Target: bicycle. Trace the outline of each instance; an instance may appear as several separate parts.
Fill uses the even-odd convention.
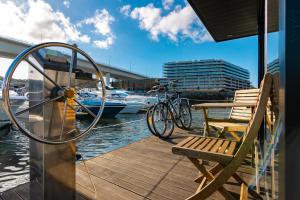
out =
[[[171,81],[165,85],[156,86],[150,91],[160,93],[158,92],[164,90],[164,100],[160,100],[158,96],[158,102],[153,107],[148,110],[147,115],[147,124],[152,134],[159,137],[163,138],[167,138],[171,136],[174,130],[174,124],[179,128],[188,130],[191,126],[192,120],[192,116],[189,103],[187,99],[180,98],[180,92],[176,91],[175,88],[177,81]],[[175,92],[176,96],[168,94],[169,88]]]

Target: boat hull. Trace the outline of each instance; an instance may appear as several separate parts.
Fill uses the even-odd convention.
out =
[[[126,107],[126,104],[115,102],[106,102],[104,108],[103,112],[101,117],[106,118],[112,118],[116,116],[120,111]],[[89,109],[96,115],[98,114],[100,108],[102,103],[98,100],[97,99],[91,100],[85,100],[81,102],[81,103]],[[87,113],[82,109],[77,111],[77,116],[79,116],[79,117],[83,115],[83,112]],[[86,114],[85,116],[87,116]]]
[[[133,103],[128,103],[126,107],[122,110],[121,110],[120,114],[135,114],[139,112],[139,110],[141,110],[144,105],[145,104]]]

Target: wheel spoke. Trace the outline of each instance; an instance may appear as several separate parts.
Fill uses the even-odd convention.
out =
[[[96,118],[96,115],[88,108],[77,100],[75,98],[74,101],[78,104],[86,111],[95,118]]]
[[[52,99],[46,100],[40,103],[34,105],[30,107],[15,113],[15,116],[17,116],[26,112],[30,110],[38,107],[45,104],[55,101],[63,97],[61,96],[57,96],[59,97],[56,97]]]
[[[46,74],[41,70],[32,62],[28,59],[26,57],[25,61],[27,62],[40,73],[54,85],[60,88],[61,89],[63,88],[60,86]]]
[[[62,141],[63,131],[64,133],[64,128],[66,117],[67,103],[67,99],[66,101],[65,99],[64,104],[63,118],[62,121],[63,119],[62,123],[60,135],[60,141]]]

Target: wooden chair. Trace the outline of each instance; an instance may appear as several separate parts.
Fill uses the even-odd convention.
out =
[[[270,93],[272,82],[272,75],[266,73],[264,79],[261,84],[257,104],[254,110],[254,112],[247,126],[243,141],[240,142],[233,140],[218,138],[203,137],[195,136],[189,137],[172,147],[172,152],[175,154],[187,156],[188,158],[202,174],[202,176],[198,177],[195,181],[200,184],[195,194],[186,199],[193,200],[205,199],[217,190],[227,199],[235,199],[223,186],[231,176],[240,184],[244,184],[248,187],[246,182],[241,177],[236,174],[236,172],[248,153],[257,135],[265,113],[268,100]],[[199,159],[216,162],[217,164],[209,170],[207,170],[203,163],[200,163]],[[252,190],[248,190],[255,198],[262,199],[257,193]]]
[[[218,132],[219,136],[224,137],[224,134],[227,133],[231,134],[232,137],[238,141],[240,140],[240,136],[238,135],[238,131],[243,133],[247,130],[248,123],[251,118],[255,106],[258,100],[259,93],[259,89],[249,89],[245,90],[236,90],[233,103],[211,103],[199,104],[192,106],[197,110],[201,109],[203,110],[205,122],[204,123],[204,135],[210,135],[210,128]],[[209,118],[208,113],[208,108],[226,108],[231,106],[231,110],[229,118],[223,119]],[[243,107],[244,104],[247,107]]]

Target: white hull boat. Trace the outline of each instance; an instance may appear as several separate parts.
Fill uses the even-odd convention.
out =
[[[2,90],[0,93],[0,128],[1,132],[0,136],[5,135],[8,131],[9,133],[8,125],[11,123],[9,118],[6,113],[3,107],[2,100]],[[26,100],[26,97],[22,96],[19,96],[16,92],[12,91],[10,91],[10,99],[12,108],[14,112],[16,112],[22,109],[23,105]]]
[[[122,110],[121,110],[120,114],[135,114],[139,112],[139,110],[141,110],[143,108],[144,104],[140,102],[134,101],[122,101],[123,104],[124,102],[127,106]]]

